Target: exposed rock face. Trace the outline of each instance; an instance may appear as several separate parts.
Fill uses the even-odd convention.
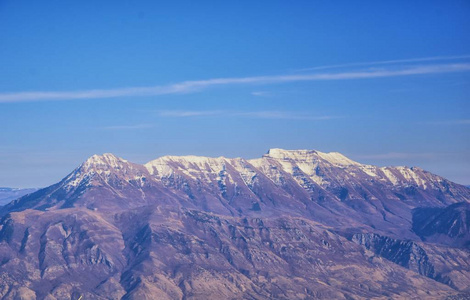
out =
[[[201,299],[253,299],[372,298],[376,297],[438,299],[465,293],[470,285],[469,250],[461,247],[469,241],[467,216],[460,207],[468,207],[470,190],[418,168],[393,167],[383,168],[359,164],[339,154],[305,150],[292,151],[273,149],[261,158],[253,160],[220,158],[166,156],[142,165],[132,163],[111,154],[91,157],[59,183],[12,202],[0,209],[0,296],[6,299],[79,299]],[[445,243],[437,239],[427,242],[435,233],[448,236]]]
[[[468,290],[470,281],[470,253],[467,249],[451,248],[406,240],[398,240],[371,233],[366,234],[354,234],[351,239],[355,243],[365,246],[365,248],[372,251],[377,255],[425,276],[460,290]]]

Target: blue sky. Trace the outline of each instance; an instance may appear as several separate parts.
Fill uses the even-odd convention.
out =
[[[270,148],[305,149],[340,152],[360,162],[381,165],[419,166],[462,184],[470,183],[470,2],[465,1],[211,1],[22,1],[2,0],[0,8],[0,186],[25,187],[42,187],[58,181],[92,154],[110,152],[140,164],[163,155],[183,155],[187,154],[252,158],[260,156]]]

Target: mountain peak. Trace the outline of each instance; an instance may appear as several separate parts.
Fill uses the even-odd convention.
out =
[[[127,160],[118,157],[111,153],[105,153],[101,155],[99,155],[95,154],[86,160],[83,164],[84,167],[92,167],[90,166],[100,167],[107,166],[115,168],[119,167],[122,163],[127,163]]]
[[[119,178],[125,181],[138,179],[143,177],[143,175],[145,168],[140,165],[132,163],[111,153],[105,153],[101,155],[96,154],[90,157],[64,179],[67,191],[82,184],[90,185],[101,184],[100,182],[104,182],[108,183],[114,179]]]
[[[268,151],[264,156],[276,159],[286,160],[303,161],[316,161],[320,159],[328,162],[335,165],[340,165],[344,166],[351,165],[360,165],[360,164],[348,158],[342,154],[338,152],[332,152],[326,153],[315,150],[286,150],[277,148],[273,148]]]

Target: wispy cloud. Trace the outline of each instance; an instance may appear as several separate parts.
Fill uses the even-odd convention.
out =
[[[226,117],[251,118],[260,119],[271,119],[306,120],[328,120],[342,118],[338,116],[316,116],[309,113],[292,111],[235,111],[219,110],[197,111],[163,110],[165,111],[157,111],[157,114],[162,117],[174,117],[178,118],[197,117],[203,116]]]
[[[225,111],[217,110],[198,111],[178,110],[159,110],[161,111],[157,111],[158,115],[164,117],[192,117],[205,116],[209,116],[220,115],[225,113]]]
[[[462,55],[458,56],[440,56],[417,58],[408,59],[392,60],[377,61],[365,62],[360,62],[341,64],[320,66],[308,68],[301,69],[296,71],[304,71],[304,72],[308,71],[321,70],[343,68],[351,67],[372,66],[385,65],[400,64],[422,62],[430,62],[445,61],[454,60],[469,59],[470,55]]]
[[[290,75],[262,76],[231,78],[220,78],[192,81],[186,81],[174,84],[146,87],[134,87],[114,89],[97,89],[91,90],[62,92],[52,91],[45,92],[41,91],[33,92],[0,93],[0,103],[54,100],[95,99],[100,98],[133,97],[152,96],[174,94],[194,93],[211,87],[220,86],[236,85],[257,84],[268,84],[310,81],[342,80],[366,79],[431,74],[470,71],[470,63],[454,63],[447,64],[415,66],[399,69],[388,69],[334,73],[322,73]]]
[[[251,93],[251,95],[259,97],[269,97],[273,95],[271,92],[263,91],[255,91]]]
[[[390,152],[388,153],[375,154],[365,155],[358,155],[354,157],[365,159],[416,159],[431,159],[435,158],[441,154],[435,153],[414,153],[394,152]]]
[[[470,119],[458,119],[454,120],[450,120],[436,121],[425,122],[425,124],[440,125],[470,125]]]
[[[145,129],[154,127],[153,125],[149,124],[137,124],[133,125],[120,125],[108,126],[102,127],[102,129],[107,130],[128,130],[141,129]]]
[[[268,119],[278,119],[301,120],[318,120],[316,121],[324,120],[328,120],[342,118],[337,116],[327,116],[329,115],[322,116],[317,116],[306,113],[301,112],[283,111],[256,111],[252,112],[241,112],[237,113],[235,112],[231,114],[234,116],[245,117],[249,118]]]

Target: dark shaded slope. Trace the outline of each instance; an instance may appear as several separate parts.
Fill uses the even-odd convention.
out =
[[[435,243],[446,244],[470,248],[470,203],[464,202],[450,205],[444,208],[418,208],[413,211],[413,231],[420,236],[423,240]]]

